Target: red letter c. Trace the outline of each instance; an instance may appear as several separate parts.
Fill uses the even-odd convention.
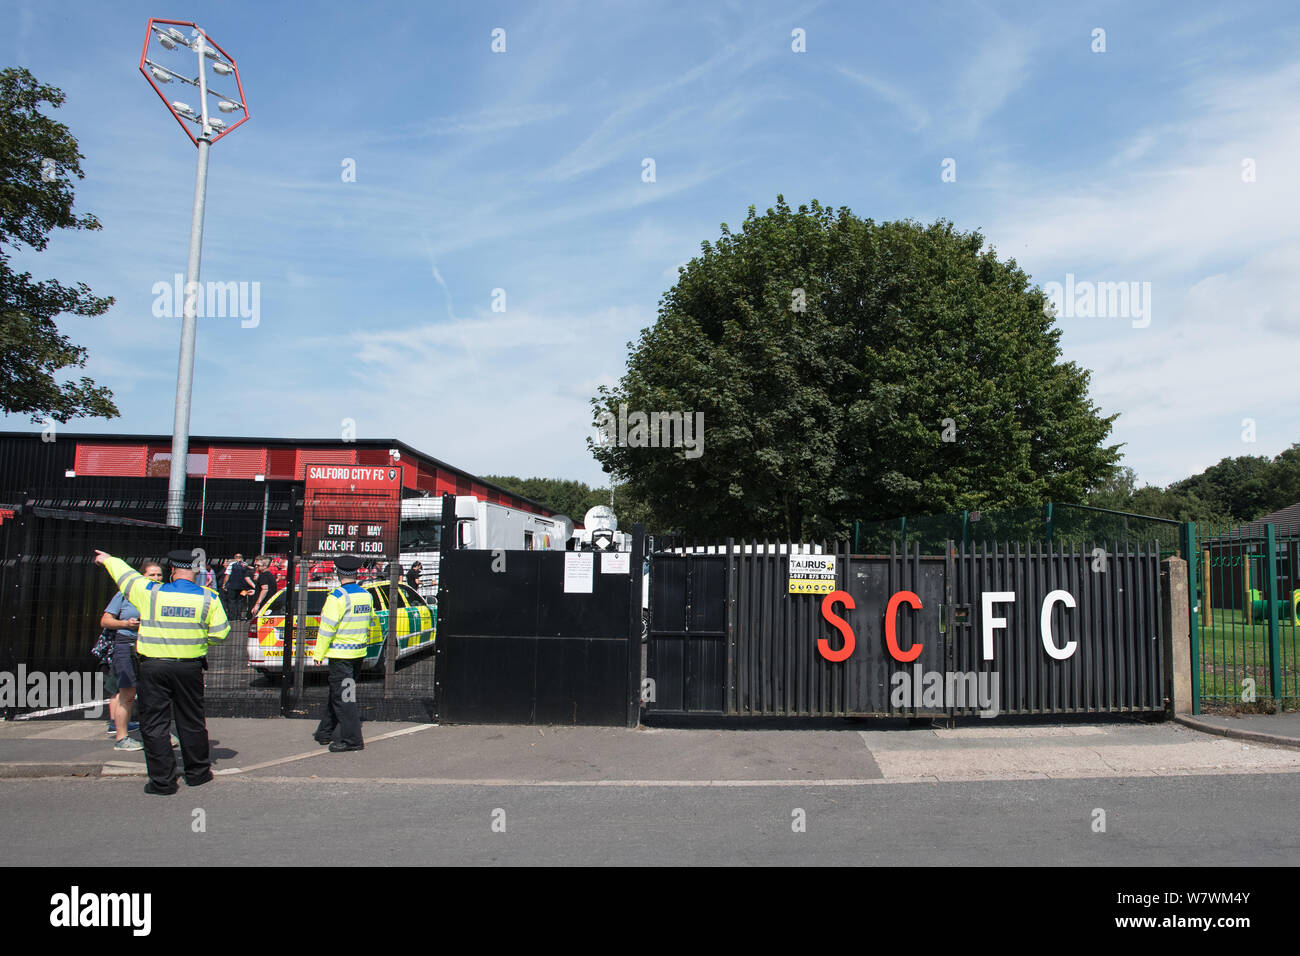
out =
[[[916,642],[907,652],[903,652],[898,645],[897,630],[897,616],[899,604],[905,601],[914,609],[922,609],[922,603],[918,595],[907,590],[897,592],[891,596],[887,606],[885,618],[885,633],[888,650],[892,657],[902,663],[911,663],[922,653],[923,643]]]

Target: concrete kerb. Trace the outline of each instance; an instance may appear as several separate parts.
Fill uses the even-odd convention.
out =
[[[0,764],[0,779],[55,777],[88,777],[104,775],[104,764],[86,763],[33,763],[8,762]],[[139,772],[144,773],[143,766]]]
[[[1224,727],[1208,723],[1190,715],[1178,714],[1173,718],[1176,722],[1196,730],[1210,734],[1257,743],[1294,749],[1300,749],[1300,739],[1256,731]]]

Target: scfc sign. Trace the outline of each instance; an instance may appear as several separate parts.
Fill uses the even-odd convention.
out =
[[[856,605],[851,595],[845,590],[835,590],[825,595],[821,603],[821,613],[824,619],[838,630],[842,636],[841,646],[834,650],[827,638],[820,638],[816,646],[821,656],[832,663],[846,661],[856,648],[856,637],[850,623],[834,611],[835,604],[843,604],[847,610],[853,610]],[[900,648],[897,631],[898,619],[904,603],[913,610],[921,610],[923,605],[920,597],[912,591],[900,590],[891,595],[885,611],[885,638],[887,650],[893,659],[904,664],[914,662],[923,651],[924,643],[916,642],[906,650]],[[1069,608],[1078,607],[1074,596],[1066,590],[1051,590],[1043,600],[1040,611],[1040,637],[1044,651],[1054,660],[1063,661],[1073,656],[1078,648],[1078,641],[1070,640],[1062,647],[1057,646],[1052,629],[1052,614],[1057,603]],[[994,657],[994,633],[1007,627],[1007,618],[995,615],[995,605],[1014,603],[1017,599],[1015,591],[991,591],[980,594],[983,661],[991,661]]]

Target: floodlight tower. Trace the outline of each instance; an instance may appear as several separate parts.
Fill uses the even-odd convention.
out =
[[[200,294],[199,280],[209,147],[250,118],[235,61],[195,23],[151,18],[148,23],[139,69],[198,150],[198,155],[184,299],[184,308],[177,382],[166,523],[181,527],[183,519],[196,334],[197,298]],[[197,75],[191,77],[185,70],[186,55],[181,52],[176,69],[150,59],[150,43],[154,40],[169,53],[183,47],[197,56]],[[169,101],[158,85],[176,81],[194,86],[198,94],[198,110],[181,101]],[[233,77],[239,96],[228,96],[208,88],[207,66],[219,77]],[[243,114],[233,124],[209,115],[209,95],[216,97],[217,111],[226,114]],[[187,36],[179,27],[191,28]],[[199,128],[197,137],[190,126]]]

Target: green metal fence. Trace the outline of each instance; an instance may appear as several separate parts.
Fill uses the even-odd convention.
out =
[[[1182,550],[1189,558],[1189,580],[1194,666],[1193,671],[1194,712],[1201,713],[1202,704],[1239,709],[1300,705],[1300,667],[1296,666],[1300,643],[1300,526],[1279,526],[1254,522],[1234,526],[1186,523],[1182,531]]]
[[[1179,552],[1181,523],[1172,520],[1075,504],[1049,503],[1042,506],[992,511],[964,511],[932,516],[909,516],[879,521],[857,521],[853,529],[854,553],[888,554],[892,543],[904,551],[919,542],[924,553],[942,554],[948,541],[976,547],[983,543],[1033,542],[1087,545],[1106,543],[1144,545],[1159,541],[1162,557]]]

